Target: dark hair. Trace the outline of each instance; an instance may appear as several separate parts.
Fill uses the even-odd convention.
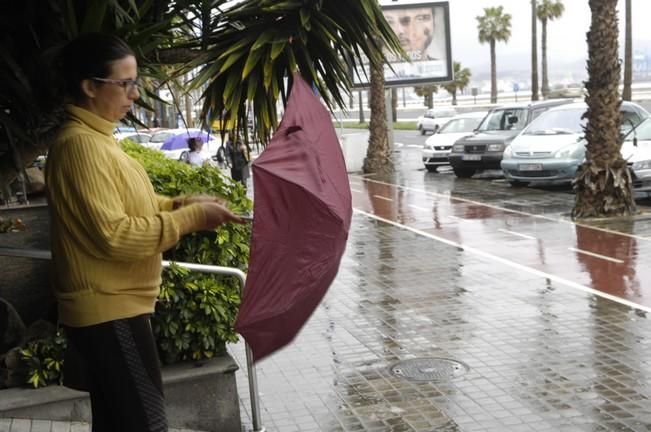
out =
[[[187,139],[188,146],[191,152],[197,151],[196,150],[198,145],[203,144],[203,139],[200,137],[191,137]]]
[[[63,75],[66,95],[76,100],[84,100],[85,96],[81,88],[81,82],[92,77],[105,78],[111,74],[111,66],[113,62],[135,54],[125,42],[116,36],[100,33],[86,33],[69,42],[62,50]]]

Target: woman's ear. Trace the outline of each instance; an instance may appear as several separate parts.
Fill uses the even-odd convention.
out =
[[[97,89],[95,84],[92,80],[88,79],[85,79],[81,81],[81,86],[82,90],[86,97],[90,98],[94,98],[96,95],[96,91]]]

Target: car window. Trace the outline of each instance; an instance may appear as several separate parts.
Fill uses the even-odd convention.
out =
[[[627,110],[622,112],[621,131],[622,134],[626,134],[632,130],[636,126],[640,123],[641,119],[637,112]]]
[[[127,138],[137,143],[147,143],[150,141],[150,137],[148,135],[140,134],[136,134],[128,137]]]
[[[434,115],[436,118],[447,117],[453,117],[456,115],[457,115],[455,111],[447,110],[443,110],[439,111],[436,111]]]
[[[491,112],[484,119],[478,129],[480,131],[491,131],[514,130],[520,130],[524,128],[526,120],[527,110],[523,108],[516,108],[514,109],[498,109]]]
[[[532,110],[530,122],[534,120],[539,117],[542,113],[546,112],[546,109],[534,109],[536,110]]]
[[[439,130],[438,134],[453,133],[473,132],[478,126],[482,119],[483,118],[462,118],[458,119],[453,119],[448,122]]]
[[[154,143],[161,142],[161,143],[165,141],[175,135],[174,133],[170,132],[158,132],[160,133],[156,133],[151,137],[150,142]]]
[[[538,118],[531,122],[523,134],[530,135],[544,135],[567,134],[578,134],[582,133],[587,120],[582,118],[584,112],[584,108],[570,109],[547,111],[541,114]]]
[[[635,128],[635,131],[630,131],[626,137],[625,141],[631,141],[635,138],[642,141],[651,140],[651,119],[648,119]]]

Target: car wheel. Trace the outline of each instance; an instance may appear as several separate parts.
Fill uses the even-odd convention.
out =
[[[475,169],[461,168],[453,168],[454,174],[459,178],[468,178],[472,177],[475,173],[476,171]]]
[[[189,155],[187,151],[183,151],[185,152],[182,152],[179,158],[179,161],[183,162],[187,162],[189,157]]]
[[[524,187],[528,186],[530,182],[526,182],[517,180],[509,180],[510,185],[513,187]]]
[[[419,128],[421,135],[426,135],[427,130],[425,129],[422,126]]]
[[[426,165],[425,168],[426,168],[428,172],[437,172],[438,168],[438,166],[434,165]]]

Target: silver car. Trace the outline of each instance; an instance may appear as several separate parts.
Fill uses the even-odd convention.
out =
[[[542,114],[522,131],[505,151],[500,165],[507,180],[514,186],[525,186],[532,182],[549,181],[559,181],[568,182],[574,179],[579,165],[583,162],[585,154],[585,143],[583,130],[586,120],[583,116],[587,109],[587,105],[582,102],[564,105],[552,108]],[[620,108],[623,117],[622,122],[622,135],[649,117],[649,113],[637,104],[630,102],[623,102]]]

